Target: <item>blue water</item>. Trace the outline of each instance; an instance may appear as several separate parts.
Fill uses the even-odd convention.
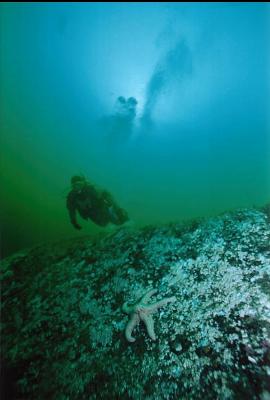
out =
[[[113,193],[119,204],[126,209],[135,225],[163,223],[216,214],[227,210],[265,204],[270,199],[269,78],[269,4],[264,3],[175,3],[99,3],[9,4],[0,5],[1,45],[1,89],[0,93],[1,143],[1,201],[2,253],[6,255],[21,248],[42,242],[91,233],[102,230],[90,222],[82,222],[83,230],[77,233],[68,221],[65,199],[70,187],[70,176],[83,173],[89,180]]]

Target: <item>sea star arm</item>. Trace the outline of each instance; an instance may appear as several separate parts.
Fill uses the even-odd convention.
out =
[[[134,303],[133,305],[129,305],[127,302],[125,302],[122,307],[122,311],[127,314],[129,314],[133,312],[134,308]]]
[[[154,330],[154,323],[153,319],[151,315],[141,315],[141,319],[145,324],[148,334],[152,340],[156,340],[156,336]]]
[[[137,324],[139,324],[140,319],[138,315],[135,313],[131,315],[130,319],[127,324],[126,327],[125,331],[125,335],[126,339],[130,342],[134,342],[135,340],[135,339],[132,335],[133,330]]]
[[[145,303],[147,303],[150,299],[150,298],[153,294],[157,293],[157,290],[156,289],[152,289],[150,290],[143,295],[143,297],[142,297],[140,302]]]
[[[155,303],[148,305],[147,304],[147,309],[150,311],[154,312],[155,311],[159,308],[165,305],[170,302],[174,302],[176,299],[176,297],[174,296],[172,297],[163,299]]]

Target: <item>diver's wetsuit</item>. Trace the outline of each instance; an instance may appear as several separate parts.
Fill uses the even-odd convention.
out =
[[[90,219],[98,225],[105,226],[110,222],[117,225],[121,225],[128,220],[128,215],[124,210],[117,206],[109,193],[105,191],[101,192],[101,193],[96,190],[94,186],[87,184],[79,191],[71,190],[67,197],[67,201],[66,204],[68,209],[71,222],[75,228],[80,228],[76,219],[76,212],[77,210],[83,219]]]

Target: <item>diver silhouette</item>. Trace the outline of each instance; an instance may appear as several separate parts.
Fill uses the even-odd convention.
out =
[[[84,220],[90,219],[96,224],[103,227],[111,223],[117,225],[121,225],[129,219],[127,212],[118,206],[109,192],[97,190],[95,186],[91,184],[82,176],[73,176],[71,179],[71,190],[67,196],[66,203],[72,225],[78,230],[82,227],[77,223],[76,211]]]

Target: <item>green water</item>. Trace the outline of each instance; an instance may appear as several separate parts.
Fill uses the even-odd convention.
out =
[[[22,248],[43,242],[103,231],[92,223],[82,221],[83,230],[77,233],[69,223],[65,202],[72,175],[82,173],[91,181],[111,192],[119,204],[127,210],[134,224],[140,226],[156,223],[163,223],[216,214],[228,210],[267,203],[270,197],[269,88],[269,4],[243,4],[236,8],[228,3],[215,5],[159,4],[56,4],[6,4],[1,4],[1,85],[0,94],[1,140],[1,224],[2,256],[7,255]],[[135,117],[117,111],[117,96],[135,97],[138,103]]]

